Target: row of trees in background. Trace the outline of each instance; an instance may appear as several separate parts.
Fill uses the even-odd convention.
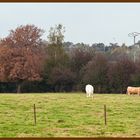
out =
[[[40,39],[44,32],[45,31],[33,25],[20,26],[14,30],[11,30],[9,35],[0,41],[0,92],[59,92],[84,91],[85,85],[89,83],[93,85],[96,93],[125,93],[127,86],[140,86],[140,50],[138,46],[139,41],[136,46],[129,46],[129,47],[124,44],[120,46],[116,43],[111,43],[108,47],[101,43],[90,45],[82,43],[73,44],[72,42],[64,42],[64,34],[65,30],[63,26],[60,24],[53,27],[51,27],[49,32],[48,41]]]

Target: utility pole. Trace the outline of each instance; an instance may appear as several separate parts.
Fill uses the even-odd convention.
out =
[[[133,37],[134,45],[135,47],[136,35],[137,37],[140,33],[136,32],[133,32],[128,34],[129,37]]]
[[[136,60],[136,51],[134,51],[134,63]]]
[[[133,32],[128,34],[129,37],[133,37],[134,44],[133,45],[135,48],[136,39],[136,35],[137,37],[140,33],[136,32]],[[134,63],[136,59],[136,51],[134,49],[133,57]]]

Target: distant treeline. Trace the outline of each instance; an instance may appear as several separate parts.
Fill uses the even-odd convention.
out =
[[[124,45],[123,43],[120,47],[117,43],[111,43],[107,46],[102,43],[95,43],[91,45],[80,43],[75,44],[71,42],[64,42],[64,28],[61,24],[51,27],[48,36],[48,40],[42,40],[41,37],[44,32],[45,31],[33,25],[18,26],[16,30],[11,30],[9,35],[1,40],[0,43],[0,92],[3,93],[21,92],[26,93],[35,93],[58,92],[80,92],[84,90],[86,84],[93,84],[96,93],[125,93],[127,86],[140,86],[140,42],[138,41],[135,45],[129,46]]]

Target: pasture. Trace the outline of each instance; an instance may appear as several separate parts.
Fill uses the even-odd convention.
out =
[[[94,98],[87,98],[85,94],[81,93],[50,93],[46,94],[0,94],[0,137],[140,137],[140,96],[135,95],[131,96],[126,95],[122,94],[94,94]],[[34,120],[33,107],[34,103],[36,106],[37,123],[38,124],[34,125]],[[105,127],[104,120],[104,103],[107,107],[107,124]]]

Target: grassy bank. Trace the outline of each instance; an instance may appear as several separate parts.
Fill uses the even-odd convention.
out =
[[[140,97],[136,95],[135,96],[131,96],[119,94],[95,94],[94,99],[90,98],[86,98],[85,94],[81,93],[77,94],[59,93],[50,93],[46,94],[0,94],[0,137],[86,137],[129,137],[135,137],[140,136]],[[37,123],[35,127],[34,123],[33,104],[36,104]],[[107,124],[105,127],[104,120],[104,103],[107,107]]]

